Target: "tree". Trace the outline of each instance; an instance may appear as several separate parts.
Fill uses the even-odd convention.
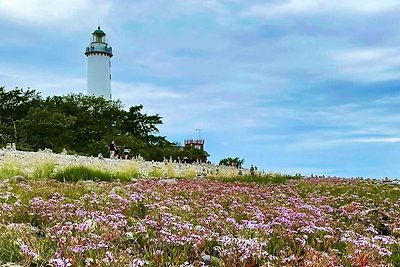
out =
[[[24,91],[23,89],[15,88],[14,90],[6,91],[4,87],[0,87],[0,103],[1,101],[0,110],[0,144],[13,143],[19,144],[20,132],[20,121],[26,116],[30,109],[39,105],[41,98],[39,94],[34,90],[30,90]]]
[[[229,158],[225,158],[220,160],[219,165],[234,166],[238,167],[239,169],[244,163],[244,159],[240,159],[237,157],[234,158],[230,157]]]
[[[21,121],[21,127],[24,138],[24,142],[28,144],[30,148],[37,149],[51,148],[53,151],[60,152],[65,148],[70,149],[70,146],[73,140],[73,136],[72,127],[76,121],[75,117],[56,112],[48,108],[33,108],[28,113]]]

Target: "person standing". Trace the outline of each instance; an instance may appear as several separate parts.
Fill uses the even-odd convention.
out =
[[[113,140],[109,146],[110,157],[111,159],[115,158],[116,146],[115,142]]]
[[[250,170],[250,175],[253,176],[255,175],[255,170],[253,166],[254,165],[251,165]]]
[[[124,159],[128,159],[128,158],[130,151],[129,147],[126,145],[125,145],[123,153],[124,153]]]

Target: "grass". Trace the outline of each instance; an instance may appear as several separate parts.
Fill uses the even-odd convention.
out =
[[[181,178],[185,178],[189,179],[191,178],[195,178],[196,176],[197,175],[195,170],[191,168],[188,168],[184,170],[181,174]]]
[[[55,173],[55,169],[56,165],[55,162],[38,162],[40,163],[36,164],[34,170],[32,174],[32,178],[36,179],[51,178],[52,178]]]
[[[129,171],[113,173],[113,172],[89,167],[85,166],[70,166],[58,171],[54,176],[54,179],[61,182],[73,182],[75,183],[82,180],[102,181],[106,181],[110,182],[116,180],[127,181],[131,181],[131,179],[138,176],[138,172],[133,169],[129,170]]]
[[[0,167],[0,180],[5,179],[9,179],[17,175],[23,175],[22,166],[21,162],[13,157],[6,155],[4,159],[2,159]]]
[[[149,177],[160,178],[162,178],[164,176],[164,172],[162,168],[157,166],[153,166],[150,172],[149,173]]]

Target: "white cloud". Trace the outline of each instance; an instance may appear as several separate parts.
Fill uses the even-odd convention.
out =
[[[333,59],[339,63],[339,71],[353,79],[364,81],[375,81],[400,80],[400,48],[395,48],[355,49],[337,52],[332,55]]]
[[[59,95],[65,95],[71,93],[86,93],[86,78],[82,77],[77,77],[52,73],[41,70],[37,70],[19,65],[0,65],[0,81],[2,82],[0,86],[5,86],[8,91],[16,87],[27,89],[36,89],[42,96]]]
[[[355,14],[353,13],[369,14],[380,13],[393,10],[400,7],[400,2],[396,0],[365,0],[361,1],[357,0],[338,0],[334,1],[320,0],[289,0],[287,1],[275,1],[271,3],[256,4],[247,9],[244,14],[248,16],[256,16],[266,18],[271,18],[280,17],[285,15],[298,14],[336,13],[342,13]]]
[[[90,25],[96,24],[98,20],[106,16],[111,7],[111,1],[101,1],[101,2],[93,0],[71,0],[67,1],[55,0],[31,0],[27,1],[23,0],[0,0],[0,16],[12,20],[16,23],[35,25],[43,27],[64,29],[75,29],[85,24]],[[83,20],[79,18],[85,18]]]

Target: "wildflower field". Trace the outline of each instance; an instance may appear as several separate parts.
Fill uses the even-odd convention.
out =
[[[260,266],[400,266],[400,211],[399,207],[400,187],[372,181],[333,179],[305,179],[289,180],[283,184],[270,184],[212,181],[204,179],[178,179],[171,183],[164,183],[156,179],[140,179],[129,182],[112,181],[108,182],[79,181],[74,183],[60,182],[53,179],[29,179],[24,181],[0,180],[0,262],[14,262],[24,266]]]

